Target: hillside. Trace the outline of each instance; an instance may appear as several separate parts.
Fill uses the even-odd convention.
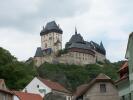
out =
[[[114,81],[118,79],[118,75],[117,72],[119,68],[120,64],[121,66],[122,61],[115,63],[111,63],[107,61],[106,63],[95,64],[91,64],[84,66],[71,65],[57,64],[52,64],[46,63],[40,66],[37,71],[38,71],[40,77],[47,78],[58,82],[62,84],[66,87],[70,89],[71,90],[75,90],[77,86],[78,86],[85,83],[89,82],[90,80],[94,78],[100,73],[104,73],[112,78]]]
[[[82,84],[86,83],[95,77],[100,73],[104,73],[111,77],[114,81],[115,80],[118,78],[117,72],[122,62],[122,61],[114,63],[112,63],[108,61],[105,63],[98,62],[97,64],[92,64],[84,66],[71,65],[59,64],[52,64],[46,63],[42,65],[37,69],[34,65],[32,61],[29,63],[22,62],[18,61],[15,57],[10,54],[10,52],[2,48],[0,48],[0,78],[1,78],[5,79],[7,86],[11,89],[22,89],[32,80],[34,76],[38,76],[52,80],[60,83],[70,90],[72,91],[75,90],[76,87]]]

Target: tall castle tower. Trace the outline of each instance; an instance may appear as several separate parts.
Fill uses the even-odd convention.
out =
[[[61,28],[57,25],[55,21],[50,21],[52,22],[47,23],[44,29],[44,26],[41,32],[40,31],[41,41],[41,46],[42,50],[48,50],[53,53],[55,53],[59,50],[62,49],[62,34],[63,32]]]

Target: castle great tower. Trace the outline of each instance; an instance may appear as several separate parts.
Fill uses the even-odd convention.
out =
[[[60,25],[57,25],[55,21],[50,21],[52,22],[47,23],[45,27],[44,26],[41,32],[40,31],[41,41],[41,46],[42,50],[48,51],[47,50],[53,53],[56,53],[57,51],[62,49],[62,35],[63,31],[62,30],[59,26]]]

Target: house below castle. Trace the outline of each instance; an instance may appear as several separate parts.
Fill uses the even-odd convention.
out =
[[[80,33],[77,33],[77,31],[75,28],[75,34],[70,38],[69,42],[67,42],[64,49],[62,49],[62,36],[63,32],[61,28],[57,25],[55,21],[51,21],[53,22],[48,22],[45,27],[44,29],[44,26],[41,32],[40,31],[41,41],[41,47],[38,47],[35,54],[34,59],[36,66],[39,66],[45,62],[52,63],[58,63],[71,64],[82,65],[89,64],[93,64],[97,62],[97,61],[104,62],[104,61],[106,58],[106,51],[102,43],[98,44],[92,41],[89,42],[84,40]]]

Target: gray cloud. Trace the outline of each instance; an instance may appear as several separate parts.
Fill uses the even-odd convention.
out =
[[[50,19],[58,19],[64,17],[71,17],[75,15],[81,14],[89,10],[88,8],[89,2],[84,0],[64,0],[1,0],[0,3],[0,8],[1,6],[0,13],[0,27],[12,27],[22,31],[28,31],[29,33],[33,33],[40,28],[39,26],[43,25],[45,21],[49,20]]]

